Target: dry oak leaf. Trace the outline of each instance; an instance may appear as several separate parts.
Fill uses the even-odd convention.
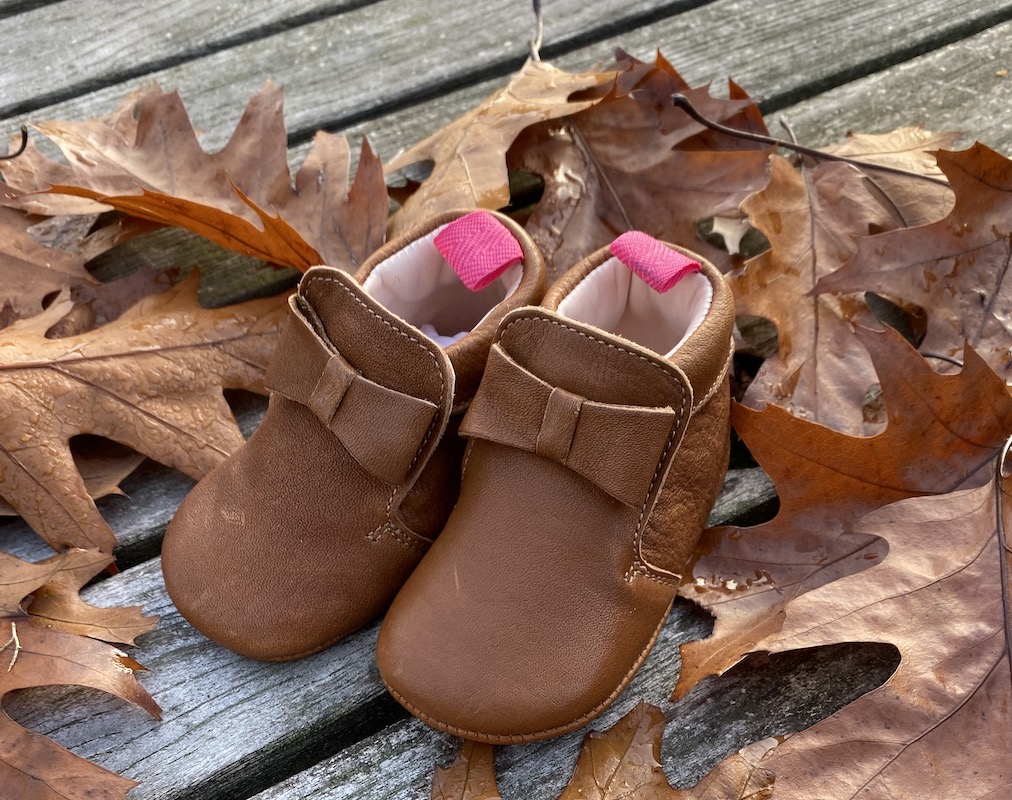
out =
[[[771,247],[730,275],[738,313],[772,320],[778,329],[778,350],[764,361],[742,401],[752,408],[771,403],[785,407],[797,415],[850,434],[866,434],[861,401],[876,379],[869,358],[852,333],[851,317],[860,319],[866,308],[860,301],[810,293],[820,278],[839,268],[856,251],[858,238],[872,230],[892,229],[902,223],[861,171],[848,164],[829,162],[796,170],[784,158],[773,156],[771,181],[763,191],[748,198],[742,206],[753,224],[768,237]]]
[[[510,168],[539,174],[545,182],[543,193],[526,226],[545,256],[553,278],[589,253],[607,245],[623,231],[634,229],[693,249],[725,269],[730,264],[728,254],[699,238],[697,223],[716,215],[737,214],[741,201],[767,184],[769,147],[711,131],[671,104],[672,93],[685,93],[705,115],[735,128],[766,132],[755,103],[732,82],[729,100],[711,97],[706,88],[691,89],[659,52],[651,65],[619,53],[616,81],[601,101],[587,110],[530,128],[519,137],[507,155]]]
[[[122,452],[104,452],[107,448],[77,450],[72,447],[75,464],[83,480],[88,495],[96,500],[106,496],[123,494],[119,484],[134,471],[144,460],[144,455],[127,450]],[[0,517],[9,516],[17,516],[17,512],[7,503],[0,498]]]
[[[128,276],[102,284],[87,271],[86,262],[136,232],[136,227],[117,223],[101,226],[95,233],[90,233],[98,215],[37,218],[17,209],[0,206],[0,329],[15,320],[35,316],[61,289],[68,288],[75,304],[73,324],[79,329],[114,318],[141,297],[166,289],[169,281],[165,274],[148,270],[138,270]],[[0,198],[14,199],[17,195],[0,183]],[[60,328],[69,328],[72,320],[66,320]],[[64,335],[57,330],[49,335]]]
[[[81,599],[79,591],[90,580],[112,564],[113,559],[107,554],[97,550],[75,549],[66,550],[48,561],[59,559],[59,570],[54,572],[43,585],[34,590],[27,611],[32,622],[39,627],[92,638],[111,643],[135,644],[136,637],[153,629],[158,624],[158,617],[142,617],[140,607],[101,608],[90,605]],[[6,554],[0,553],[0,566]]]
[[[0,553],[0,700],[9,693],[20,689],[58,685],[75,685],[99,689],[114,694],[139,706],[155,717],[161,717],[158,706],[136,680],[135,673],[143,668],[123,652],[103,642],[37,626],[24,614],[21,605],[27,596],[38,591],[67,568],[71,569],[83,559],[109,564],[109,556],[72,550],[35,564],[22,561]],[[123,800],[135,783],[79,758],[45,737],[25,730],[0,709],[0,782],[5,796],[25,800]]]
[[[908,126],[883,134],[859,134],[849,133],[843,142],[821,148],[824,152],[857,160],[867,164],[882,166],[945,181],[933,152],[939,149],[951,149],[963,135],[957,132],[932,132],[917,126]],[[870,169],[862,169],[871,185],[880,190],[886,203],[891,205],[905,227],[922,225],[942,218],[950,211],[953,203],[953,192],[947,184],[912,179],[908,176]]]
[[[939,166],[948,178],[955,194],[955,204],[947,217],[929,225],[877,235],[861,242],[850,260],[833,274],[821,278],[814,290],[818,292],[855,292],[874,291],[920,305],[927,313],[927,334],[921,346],[922,351],[957,357],[964,341],[968,341],[997,373],[1007,380],[1012,379],[1012,283],[1009,279],[1009,267],[1012,256],[1012,161],[979,143],[965,151],[935,153]]]
[[[505,153],[522,130],[537,123],[573,114],[589,107],[601,98],[570,100],[571,95],[609,83],[615,78],[612,72],[565,73],[547,62],[528,60],[511,81],[469,112],[394,158],[386,167],[387,175],[420,162],[432,162],[432,172],[406,200],[390,222],[392,235],[403,232],[423,218],[442,210],[461,208],[481,208],[498,209],[508,205],[510,197]]]
[[[35,221],[22,212],[13,209],[0,207],[0,308],[7,307],[9,312],[1,316],[8,324],[15,319],[30,317],[42,311],[44,300],[68,286],[74,289],[95,285],[99,282],[87,272],[83,258],[77,254],[44,246],[29,234],[28,229]],[[0,328],[6,324],[0,320]]]
[[[766,743],[753,745],[726,759],[692,789],[678,791],[670,786],[659,760],[665,717],[657,707],[641,702],[605,732],[589,732],[584,739],[573,776],[559,800],[767,800],[773,777],[757,764],[769,748]]]
[[[777,796],[794,800],[840,800],[863,797],[928,798],[1012,798],[1012,678],[1010,642],[1010,544],[1007,533],[1012,527],[1012,478],[997,476],[985,486],[940,496],[904,500],[869,514],[856,528],[860,534],[882,536],[890,547],[885,560],[865,572],[844,578],[803,596],[789,607],[782,631],[769,648],[776,651],[849,641],[882,641],[894,643],[902,653],[898,670],[881,686],[809,729],[786,740],[765,765],[776,774]]]
[[[781,501],[776,518],[754,527],[720,527],[705,531],[682,582],[680,593],[709,610],[717,618],[711,637],[681,647],[682,666],[674,696],[679,699],[704,677],[723,673],[780,631],[787,605],[806,592],[877,564],[885,554],[885,544],[875,536],[853,531],[854,522],[874,509],[911,496],[944,493],[980,484],[980,470],[990,462],[1012,429],[1012,399],[1003,383],[969,347],[961,373],[941,376],[894,331],[875,333],[858,329],[858,336],[879,370],[888,416],[888,428],[872,438],[851,437],[800,419],[773,405],[760,412],[736,405],[731,413],[735,429],[773,480]]]
[[[494,746],[484,743],[464,740],[453,763],[446,767],[437,765],[434,775],[431,796],[431,800],[501,800],[494,769]]]
[[[274,347],[285,306],[285,297],[265,298],[215,310],[201,309],[196,300],[197,274],[165,293],[144,299],[113,322],[81,335],[49,340],[45,331],[69,309],[69,301],[58,300],[44,313],[0,331],[0,495],[57,551],[69,546],[111,551],[116,539],[95,506],[74,463],[67,440],[84,432],[113,440],[198,479],[235,450],[244,441],[221,390],[231,387],[263,392],[262,375]]]
[[[36,127],[59,147],[69,164],[47,160],[34,146],[19,158],[0,167],[6,180],[20,192],[33,192],[15,202],[29,212],[49,214],[112,208],[155,223],[180,226],[230,249],[276,264],[303,269],[323,263],[352,270],[383,241],[387,214],[387,199],[381,164],[364,140],[355,182],[349,189],[350,152],[345,138],[318,132],[312,149],[293,179],[288,167],[282,91],[269,82],[250,101],[229,142],[220,151],[208,154],[201,146],[178,93],[167,93],[157,86],[140,95],[132,95],[108,117],[89,120],[40,123]],[[89,206],[68,204],[65,195],[88,199]]]
[[[663,713],[657,708],[642,701],[611,727],[603,732],[592,731],[585,735],[573,775],[559,800],[616,800],[628,798],[639,800],[675,800],[682,795],[672,788],[659,761],[661,742],[665,721]]]

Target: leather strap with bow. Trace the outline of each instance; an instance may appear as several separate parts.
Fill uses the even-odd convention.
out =
[[[492,348],[480,387],[460,426],[460,435],[496,442],[552,459],[570,468],[622,503],[635,507],[643,504],[657,476],[676,450],[687,425],[691,406],[691,390],[683,375],[680,381],[681,399],[676,408],[610,404],[590,400],[545,382],[514,361],[498,343]]]
[[[291,312],[274,356],[264,378],[266,388],[306,407],[337,437],[348,452],[361,467],[381,481],[393,485],[403,481],[428,438],[427,433],[437,417],[438,407],[433,403],[378,384],[358,372],[329,342],[316,332],[299,307],[298,296],[290,298]]]

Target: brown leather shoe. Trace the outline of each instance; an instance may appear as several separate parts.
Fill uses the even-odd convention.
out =
[[[500,745],[548,738],[582,726],[608,707],[628,683],[652,647],[673,603],[679,576],[696,543],[723,478],[728,460],[728,366],[735,306],[727,283],[711,264],[633,232],[569,270],[549,291],[542,307],[513,311],[502,323],[479,388],[459,430],[468,440],[460,498],[439,538],[398,594],[382,625],[378,647],[379,670],[390,692],[412,713],[443,732]]]
[[[486,212],[442,215],[375,252],[354,277],[324,266],[308,270],[290,301],[290,317],[264,380],[272,395],[265,418],[248,443],[197,484],[181,505],[165,536],[162,565],[168,592],[182,614],[209,638],[243,655],[264,660],[289,660],[322,650],[381,613],[443,526],[457,497],[463,441],[456,434],[460,416],[475,392],[498,324],[509,310],[540,301],[545,283],[544,261],[524,231],[509,219]]]

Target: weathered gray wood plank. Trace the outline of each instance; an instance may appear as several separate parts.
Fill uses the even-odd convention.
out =
[[[543,743],[497,748],[496,767],[503,800],[556,800],[572,773],[584,733],[610,726],[643,699],[661,708],[669,719],[662,749],[662,763],[670,782],[683,789],[695,784],[724,757],[755,740],[803,729],[884,682],[898,663],[894,649],[887,645],[849,645],[799,653],[773,659],[760,657],[698,687],[677,705],[667,699],[679,668],[678,644],[708,634],[710,625],[706,616],[686,603],[677,607],[648,661],[615,705],[587,728]],[[398,720],[382,731],[345,748],[341,752],[257,795],[255,800],[309,800],[322,797],[335,800],[422,800],[429,797],[434,765],[451,761],[458,741],[413,719]]]
[[[322,126],[344,127],[365,116],[377,115],[446,89],[455,81],[480,78],[484,72],[508,73],[522,62],[532,26],[525,3],[496,3],[489,0],[468,4],[437,0],[421,4],[401,0],[389,0],[158,72],[154,76],[166,87],[179,87],[210,147],[223,145],[247,98],[270,76],[286,85],[290,131],[309,133]],[[974,0],[882,3],[870,0],[762,4],[720,0],[584,48],[557,61],[585,67],[607,57],[613,44],[649,55],[658,44],[693,83],[733,76],[759,97],[787,96],[851,70],[870,69],[896,51],[914,50],[958,33],[971,21],[1012,12],[1009,0],[982,5]],[[629,3],[618,13],[612,1],[547,3],[546,43],[561,46],[604,22],[619,27],[622,14],[635,20],[648,2]],[[37,118],[89,116],[105,110],[142,81],[129,81],[38,111]]]
[[[778,116],[788,119],[800,140],[816,146],[842,140],[848,132],[886,132],[906,124],[921,124],[931,130],[955,130],[964,132],[967,143],[976,139],[1006,154],[1012,154],[1012,24],[1005,23],[969,38],[786,108]]]
[[[100,605],[144,603],[146,611],[163,616],[158,629],[144,636],[132,654],[151,670],[140,679],[164,711],[161,723],[117,699],[75,689],[50,689],[25,692],[7,704],[9,712],[21,722],[105,767],[145,783],[131,794],[131,799],[190,800],[243,797],[273,783],[309,754],[335,751],[345,737],[380,726],[390,712],[373,661],[376,625],[322,653],[290,664],[264,664],[239,657],[209,642],[188,625],[173,608],[164,591],[159,560],[149,561],[85,591],[86,598]]]
[[[81,93],[203,55],[324,17],[336,15],[361,4],[363,0],[293,0],[283,3],[261,0],[209,4],[200,0],[155,0],[142,3],[110,3],[91,0],[69,0],[30,11],[11,22],[0,49],[0,116],[9,116],[37,106],[42,98],[65,96],[68,92]]]
[[[386,694],[376,672],[373,655],[377,623],[325,652],[290,664],[275,665],[253,662],[220,649],[192,629],[178,614],[165,593],[157,558],[107,579],[82,593],[89,601],[102,606],[143,604],[147,612],[163,616],[158,629],[142,638],[133,655],[151,670],[141,681],[165,711],[162,723],[146,719],[143,713],[111,698],[76,689],[49,689],[25,693],[8,705],[11,715],[32,729],[52,735],[57,742],[108,768],[144,782],[131,799],[194,800],[241,797],[261,789],[375,732],[404,714]],[[704,636],[709,620],[687,604],[681,604],[664,631],[662,642],[637,685],[658,703],[677,677],[677,641]],[[745,497],[768,502],[774,491],[762,470],[746,470],[731,474],[714,522],[726,521],[725,513],[737,513]],[[162,495],[161,506],[146,509],[160,532],[177,503],[170,491]]]
[[[333,121],[380,111],[405,102],[406,98],[430,95],[441,85],[493,69],[501,73],[520,65],[526,56],[535,21],[528,2],[501,3],[491,0],[463,4],[448,0],[429,0],[423,4],[407,0],[387,0],[156,72],[151,76],[166,87],[180,89],[199,128],[207,132],[206,140],[211,147],[222,146],[250,96],[269,78],[286,85],[290,131],[313,131]],[[561,43],[599,27],[612,30],[623,17],[637,18],[655,5],[647,0],[631,0],[619,10],[608,0],[557,0],[557,10],[566,24],[547,34],[548,43]],[[130,90],[144,84],[148,79],[133,79],[32,113],[33,118],[89,116],[110,108]],[[19,64],[20,73],[31,68],[26,64]]]
[[[987,27],[1012,19],[1012,2],[997,0],[983,3],[972,0],[918,2],[911,0],[884,3],[868,0],[763,3],[722,0],[697,10],[599,42],[598,47],[622,47],[648,56],[658,46],[692,85],[713,81],[717,87],[729,76],[761,101],[770,102],[779,108],[858,77],[887,70],[892,65],[947,43],[962,40]],[[570,63],[568,56],[559,63]]]

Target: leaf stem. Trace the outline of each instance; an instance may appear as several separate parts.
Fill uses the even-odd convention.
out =
[[[686,96],[680,93],[674,93],[671,98],[674,105],[684,111],[694,120],[711,129],[732,136],[784,148],[814,159],[846,163],[862,169],[888,173],[922,180],[948,187],[949,183],[945,180],[889,166],[879,165],[829,153],[813,148],[759,133],[732,128],[705,117]]]
[[[15,622],[11,622],[11,629],[12,633],[11,638],[0,647],[0,651],[6,650],[6,648],[13,644],[14,646],[14,653],[6,672],[10,673],[13,669],[20,653],[23,649],[19,639]]]
[[[927,358],[934,359],[946,362],[962,368],[964,367],[963,361],[951,356],[944,354],[932,352],[921,352],[922,357]]]
[[[20,127],[21,139],[20,145],[15,152],[4,155],[0,155],[0,160],[10,160],[16,158],[25,152],[28,142],[28,131],[26,126],[22,124]]]
[[[543,40],[544,27],[543,12],[541,0],[533,0],[533,9],[535,16],[535,36],[529,41],[530,56],[533,61],[541,61],[540,50]]]
[[[1012,615],[1010,609],[1008,563],[1008,557],[1011,551],[1006,539],[1003,518],[1003,505],[1002,480],[1005,463],[1012,445],[1012,435],[1005,443],[995,469],[996,534],[998,538],[999,550],[999,565],[1000,569],[1003,619],[1005,631],[1005,650],[1006,658],[1012,662]]]
[[[594,155],[588,143],[576,125],[567,120],[565,124],[578,148],[595,169],[622,216],[626,231],[633,230],[634,226],[617,192],[603,168]]]

